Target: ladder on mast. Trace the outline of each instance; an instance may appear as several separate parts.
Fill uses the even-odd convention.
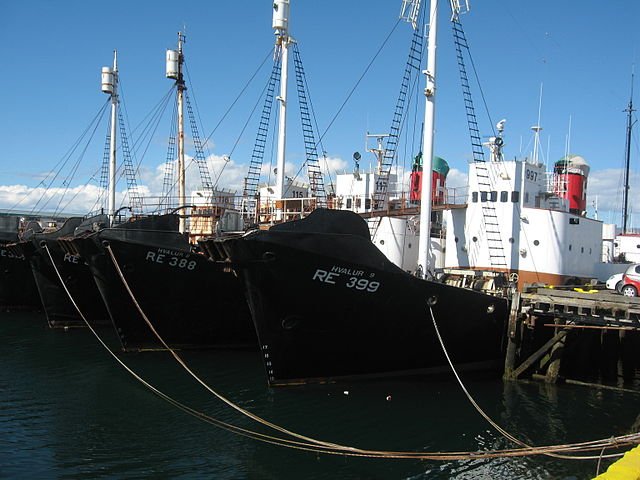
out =
[[[255,142],[251,157],[247,175],[244,180],[243,197],[247,214],[251,215],[254,211],[256,207],[258,189],[264,155],[268,138],[271,113],[274,97],[275,90],[280,81],[280,67],[281,59],[280,55],[276,54],[272,71],[266,90],[266,93]]]
[[[460,2],[453,0],[452,5],[454,12],[452,19],[452,25],[462,88],[467,121],[471,139],[473,161],[476,166],[476,175],[480,189],[489,192],[493,190],[489,171],[484,156],[484,151],[480,136],[477,119],[472,99],[471,91],[465,65],[463,51],[469,52],[469,46],[458,16],[459,11],[455,11],[455,4]],[[494,206],[490,201],[482,202],[483,222],[486,235],[491,266],[501,268],[507,268],[506,260],[497,216]]]
[[[103,162],[101,167],[100,188],[100,194],[98,202],[105,212],[108,210],[107,201],[107,193],[109,186],[109,171],[110,149],[110,125],[107,125],[107,132],[104,149],[103,156]]]
[[[175,202],[172,198],[172,193],[174,190],[174,170],[176,158],[176,140],[175,129],[173,129],[168,139],[167,153],[164,176],[163,183],[163,191],[160,203],[166,205],[167,210],[176,207]]]
[[[388,191],[388,184],[392,165],[396,157],[397,148],[402,127],[411,80],[414,73],[420,72],[423,48],[423,36],[420,29],[416,28],[420,9],[420,0],[404,0],[400,17],[415,26],[409,50],[408,57],[400,90],[385,147],[385,151],[379,166],[378,178],[373,196],[372,210],[381,210],[384,206]]]
[[[306,157],[306,161],[310,187],[312,197],[315,198],[317,207],[327,207],[327,199],[324,185],[324,181],[318,159],[317,148],[311,120],[309,104],[307,98],[306,79],[297,43],[293,43],[294,62],[299,104],[302,126]]]
[[[131,211],[132,215],[142,213],[142,198],[138,189],[136,178],[136,170],[133,164],[123,119],[120,109],[118,112],[118,116],[121,138],[121,149],[123,154],[125,175],[128,189]]]
[[[185,97],[191,130],[196,154],[195,159],[198,166],[203,189],[213,192],[213,186],[206,161],[202,142],[200,138],[199,133],[189,96],[187,93]]]

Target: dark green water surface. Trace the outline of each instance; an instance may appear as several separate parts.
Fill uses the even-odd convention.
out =
[[[0,318],[0,478],[188,478],[245,479],[587,479],[596,476],[597,460],[575,461],[541,457],[437,462],[430,461],[357,458],[311,453],[272,445],[222,430],[183,412],[157,396],[126,372],[102,347],[88,329],[57,331],[48,329],[44,316],[38,313],[1,313]],[[453,377],[396,379],[268,389],[258,352],[201,351],[180,353],[187,363],[208,385],[245,409],[296,432],[322,440],[377,450],[448,451],[471,451],[512,447],[473,409]],[[484,410],[504,428],[526,442],[536,445],[578,442],[628,433],[639,414],[640,395],[566,385],[548,386],[537,383],[506,383],[498,378],[463,375],[467,388]],[[269,430],[238,414],[197,384],[166,351],[117,355],[129,366],[164,393],[214,418],[266,434]],[[98,331],[114,346],[115,340],[109,328]],[[601,470],[611,463],[603,460]]]

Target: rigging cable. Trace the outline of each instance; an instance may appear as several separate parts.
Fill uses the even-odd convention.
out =
[[[399,18],[391,30],[378,49],[352,88],[334,116],[333,116],[328,125],[320,136],[317,144],[319,144],[330,129],[354,93],[356,89],[362,81],[377,58],[388,42],[393,33],[401,22]]]
[[[273,46],[267,54],[259,66],[244,86],[231,104],[227,109],[212,131],[205,139],[205,143],[207,143],[211,137],[219,127],[225,119],[235,105],[247,89],[253,80],[259,72],[268,59],[273,55]]]
[[[108,100],[104,102],[104,103],[82,133],[69,149],[58,162],[54,167],[54,169],[45,176],[31,192],[36,192],[39,187],[43,187],[44,189],[40,197],[31,209],[30,214],[33,215],[41,202],[44,198],[58,176],[78,147],[90,130],[94,123],[98,124],[109,104]],[[10,208],[9,211],[13,211],[29,197],[29,193],[23,197]],[[48,183],[47,183],[53,172],[55,173]]]

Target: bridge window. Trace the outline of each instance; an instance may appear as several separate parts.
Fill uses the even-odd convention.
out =
[[[509,195],[507,191],[501,191],[500,194],[500,201],[504,203],[508,201],[508,199]]]
[[[497,191],[491,191],[490,194],[489,198],[491,202],[496,202],[497,200]]]
[[[481,202],[487,202],[488,194],[489,193],[485,191],[481,191],[480,194],[480,198]]]

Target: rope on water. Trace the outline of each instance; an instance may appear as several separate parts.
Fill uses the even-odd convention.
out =
[[[232,402],[221,394],[214,390],[208,385],[191,370],[173,348],[171,348],[159,334],[140,305],[125,277],[117,261],[111,246],[107,243],[106,248],[109,254],[118,275],[136,308],[147,325],[162,345],[187,372],[200,384],[208,391],[220,400],[235,410],[257,422],[281,432],[303,440],[327,447],[338,448],[345,448],[339,445],[318,440],[313,439],[290,431],[280,426],[267,421]]]
[[[471,395],[461,379],[449,355],[439,330],[431,305],[428,305],[429,311],[436,334],[441,347],[448,363],[456,379],[467,398],[480,415],[496,430],[507,439],[523,448],[535,448],[522,441],[504,429],[491,418],[479,405]],[[565,459],[596,460],[603,458],[613,458],[624,454],[613,454],[605,456],[601,454],[596,456],[587,456],[583,457],[575,456],[561,455],[551,452],[545,452],[544,455]]]
[[[640,442],[640,434],[635,434],[566,445],[558,445],[487,451],[465,452],[424,452],[402,451],[368,450],[324,442],[312,439],[308,442],[304,442],[273,436],[240,427],[214,418],[182,403],[162,392],[141,377],[121,360],[104,342],[81,311],[67,287],[58,269],[46,244],[45,248],[58,278],[70,300],[89,329],[106,351],[130,374],[154,394],[188,414],[200,420],[230,432],[265,443],[301,451],[344,456],[372,458],[448,461],[530,456],[552,452],[587,451],[597,451],[609,446],[619,446],[634,445]],[[290,435],[307,438],[288,431],[280,427],[281,431]],[[269,422],[262,421],[264,425],[274,425]],[[249,414],[260,421],[259,417]],[[574,460],[578,457],[568,457]]]

